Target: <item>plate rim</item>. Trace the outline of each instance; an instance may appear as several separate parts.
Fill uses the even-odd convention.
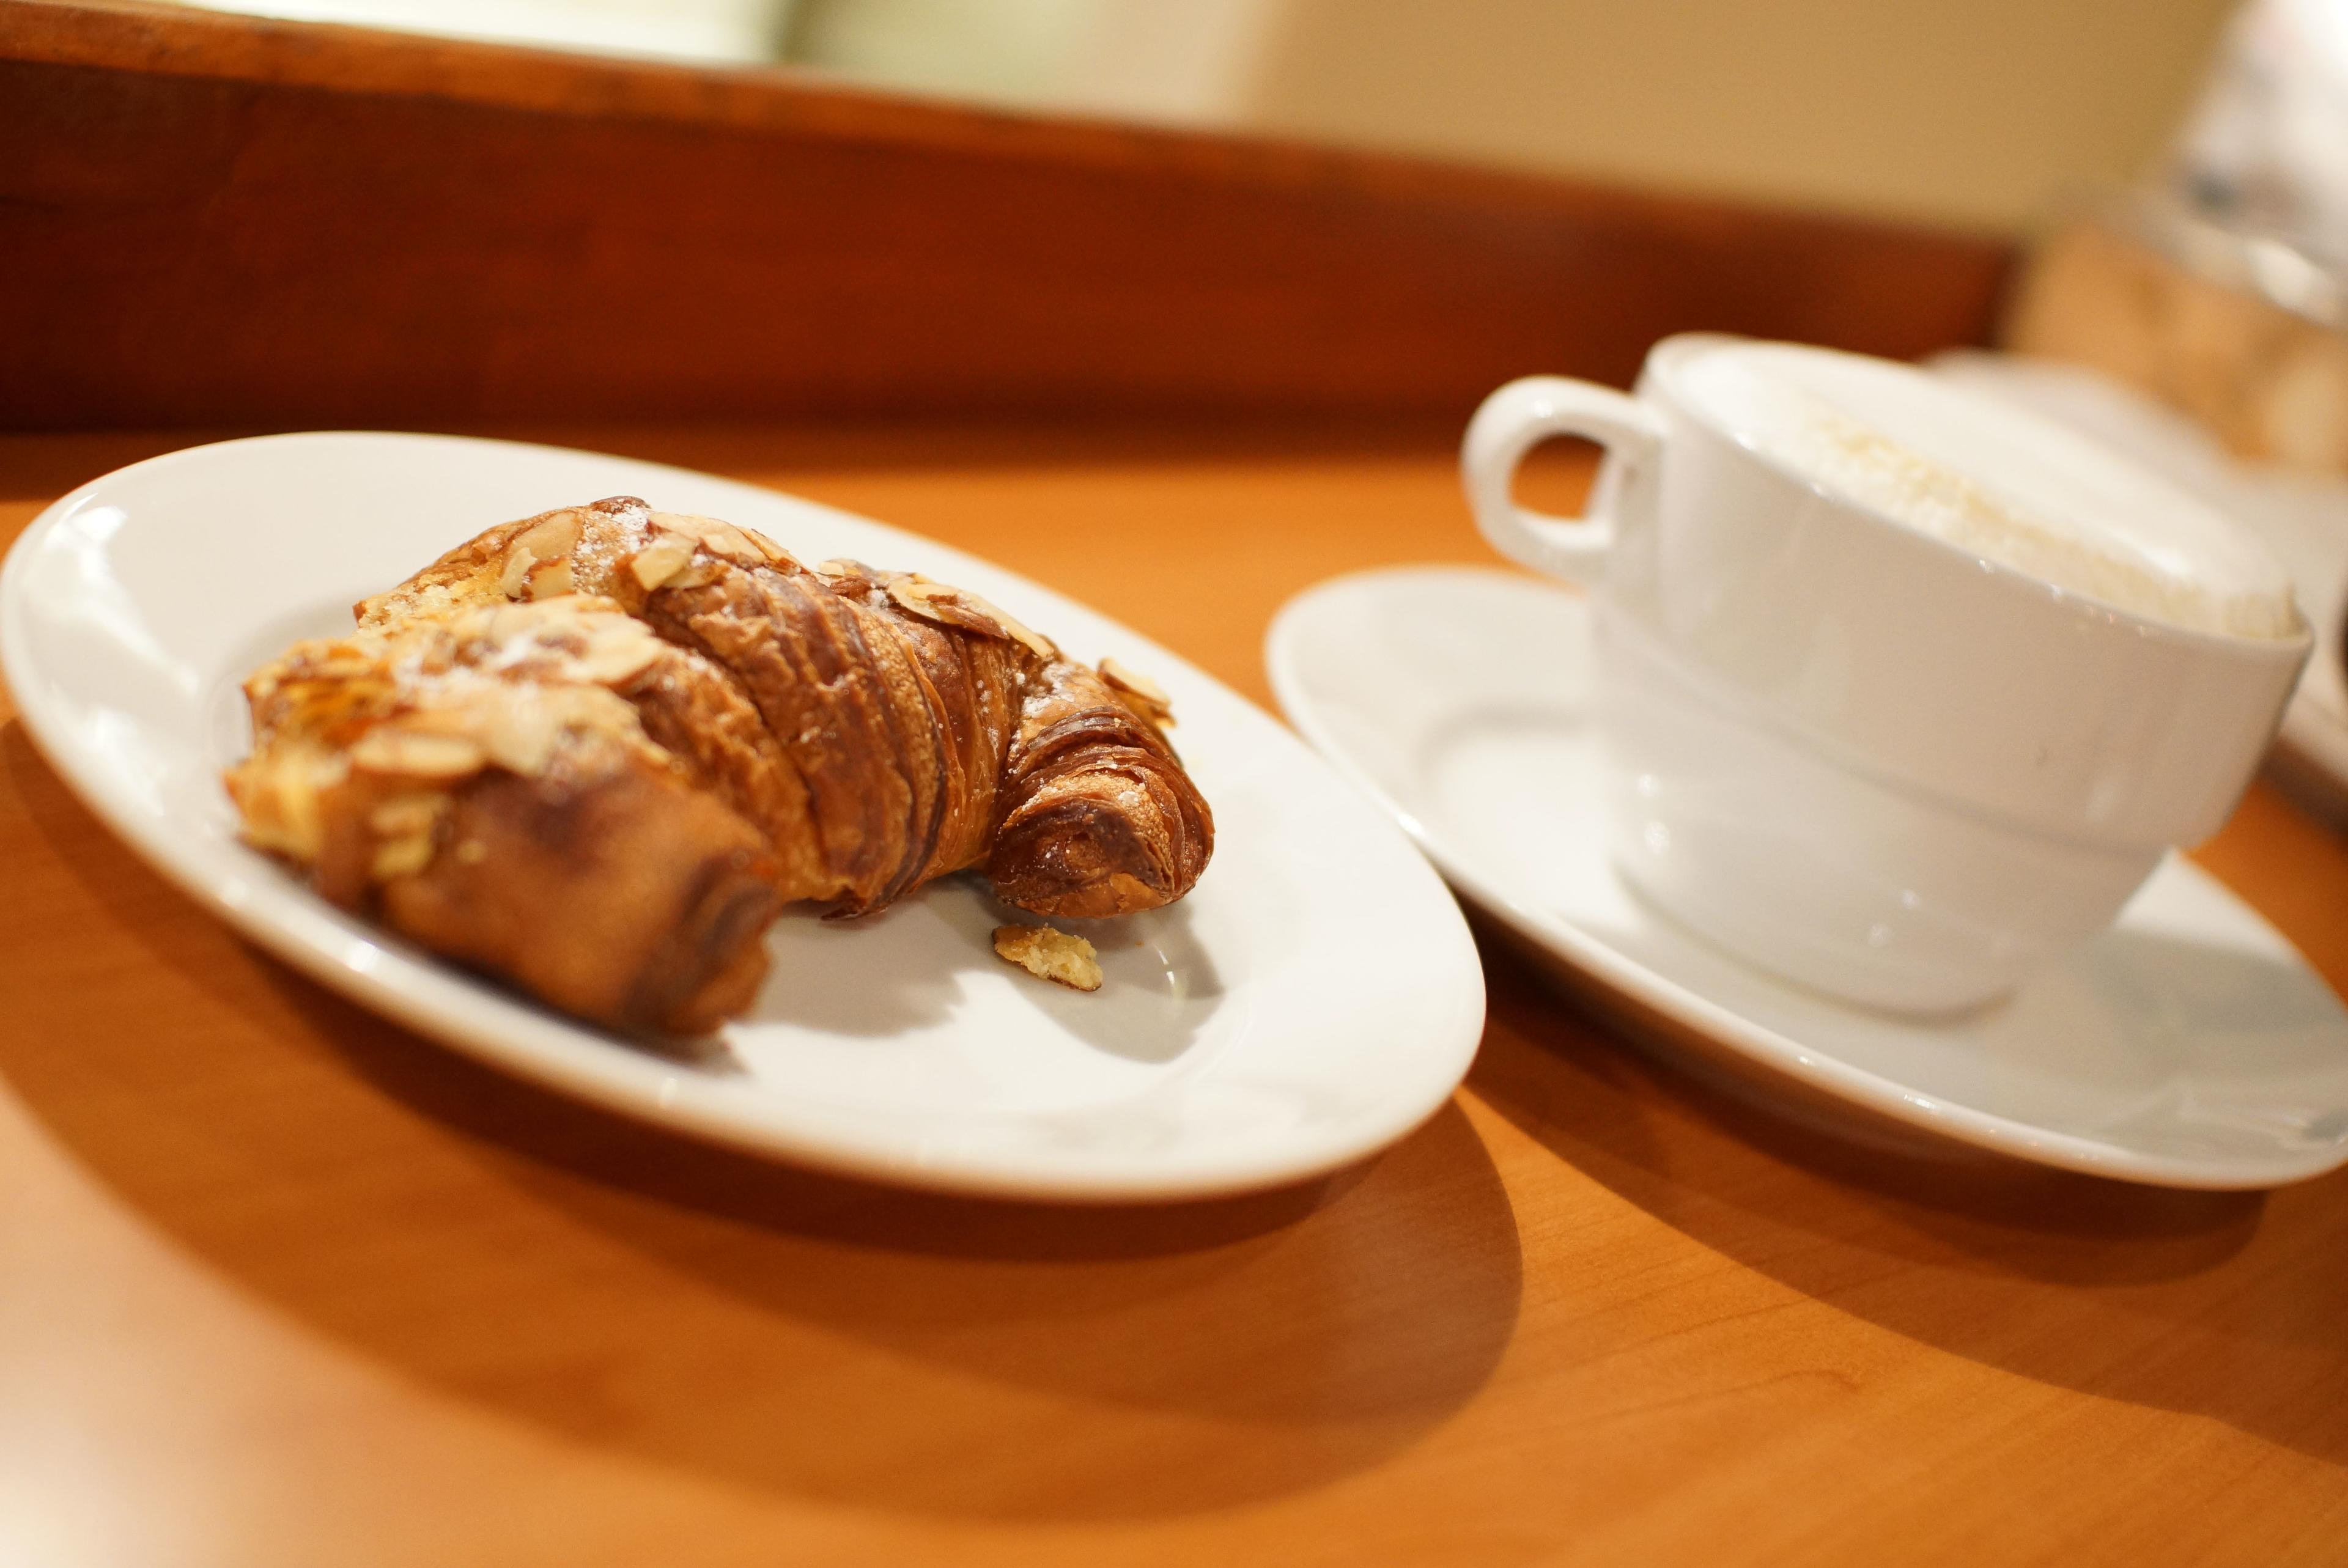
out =
[[[780,1130],[682,1068],[455,969],[426,953],[374,940],[374,927],[288,883],[276,910],[263,908],[274,890],[240,874],[218,875],[170,843],[170,816],[147,808],[82,748],[32,686],[54,680],[32,651],[25,615],[0,614],[0,670],[18,720],[37,753],[87,807],[151,870],[257,946],[318,983],[434,1042],[548,1090],[656,1127],[764,1158],[904,1187],[983,1197],[1083,1204],[1189,1202],[1274,1188],[1331,1173],[1375,1155],[1441,1114],[1479,1049],[1487,1009],[1484,979],[1472,936],[1449,890],[1405,834],[1399,844],[1426,877],[1426,892],[1449,908],[1457,942],[1446,958],[1466,984],[1442,1031],[1432,1031],[1418,1050],[1429,1063],[1425,1092],[1393,1097],[1384,1114],[1353,1123],[1347,1136],[1303,1144],[1284,1157],[1210,1162],[1166,1173],[1129,1168],[1083,1174],[1038,1171],[991,1150],[960,1150],[941,1160],[882,1153],[851,1132],[830,1138],[801,1125]],[[913,540],[924,550],[963,560],[1112,625],[1132,647],[1180,670],[1277,730],[1281,721],[1210,672],[1083,601],[944,541],[778,488],[620,454],[491,437],[381,430],[305,430],[201,443],[129,464],[87,481],[46,507],[17,536],[0,568],[0,610],[23,602],[39,542],[122,477],[265,446],[349,440],[484,449],[616,463],[748,492],[765,501],[811,508]],[[1354,792],[1352,782],[1301,740],[1296,751],[1333,790]],[[675,1091],[645,1081],[654,1073]]]
[[[1264,661],[1283,715],[1331,764],[1389,813],[1456,889],[1511,928],[1606,989],[1652,1009],[1735,1055],[1826,1095],[1963,1144],[2055,1168],[2157,1185],[2199,1190],[2262,1190],[2318,1176],[2348,1164],[2348,1143],[2338,1144],[2317,1158],[2234,1161],[2219,1172],[2178,1156],[2157,1156],[2075,1133],[2063,1132],[1918,1091],[1794,1040],[1687,989],[1557,916],[1521,900],[1447,850],[1425,824],[1358,764],[1318,715],[1298,665],[1301,627],[1313,604],[1354,593],[1378,579],[1425,581],[1430,576],[1466,579],[1580,602],[1580,596],[1539,577],[1498,568],[1460,562],[1371,567],[1323,580],[1282,602],[1267,630]],[[2210,874],[2172,851],[2168,860],[2260,925],[2311,974],[2314,968],[2271,922]]]

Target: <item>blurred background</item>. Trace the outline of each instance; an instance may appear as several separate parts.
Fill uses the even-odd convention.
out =
[[[727,63],[790,63],[851,81],[999,105],[1248,131],[1986,230],[2014,231],[2069,191],[2139,174],[2189,109],[2231,7],[2227,0],[211,0],[215,9]]]
[[[712,64],[784,67],[824,80],[1000,108],[1245,133],[1914,224],[2023,242],[2023,261],[2005,301],[1999,346],[2089,370],[2192,423],[2231,454],[2303,473],[2348,476],[2348,0],[201,0],[206,8]],[[2043,379],[2009,387],[2165,455],[2178,433]]]

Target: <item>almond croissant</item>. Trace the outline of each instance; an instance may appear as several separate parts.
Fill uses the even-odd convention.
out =
[[[298,644],[247,682],[255,749],[225,777],[251,842],[303,867],[329,899],[583,1019],[621,1027],[697,1033],[747,1006],[765,974],[762,933],[783,904],[818,899],[845,916],[877,910],[935,876],[979,866],[1004,901],[1043,914],[1098,918],[1159,907],[1189,891],[1212,850],[1211,815],[1162,733],[1170,718],[1163,693],[1109,661],[1089,670],[974,594],[844,560],[807,568],[756,532],[619,497],[492,528],[390,591],[360,603],[355,636]]]

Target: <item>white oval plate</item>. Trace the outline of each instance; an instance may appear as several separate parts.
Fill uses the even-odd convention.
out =
[[[65,497],[29,528],[0,573],[0,658],[32,739],[80,796],[150,863],[270,951],[363,1003],[511,1071],[621,1112],[733,1145],[914,1185],[1084,1201],[1202,1195],[1301,1179],[1369,1154],[1433,1114],[1464,1074],[1481,1032],[1483,981],[1471,938],[1449,894],[1401,832],[1277,723],[1187,662],[1076,603],[944,546],[806,501],[684,470],[582,452],[477,439],[322,432],[199,446],[120,470]],[[788,913],[769,937],[773,972],[752,1011],[685,1061],[584,1027],[439,962],[327,905],[240,842],[218,773],[249,744],[240,680],[295,637],[346,632],[352,606],[494,522],[616,494],[756,527],[808,560],[847,555],[969,586],[1087,659],[1111,653],[1158,678],[1175,699],[1178,745],[1217,815],[1217,852],[1197,890],[1166,911],[1080,926],[1101,948],[1107,984],[1086,996],[1029,979],[993,956],[990,929],[1011,916],[970,878],[948,879],[879,917],[846,924]]]
[[[1387,806],[1458,889],[1581,980],[1660,1014],[1704,1047],[1791,1091],[1799,1087],[1910,1126],[2038,1163],[2185,1188],[2259,1188],[2310,1177],[2348,1163],[2348,1011],[2282,936],[2208,875],[2173,855],[2130,902],[2115,927],[1998,1005],[1949,1024],[1920,1023],[1844,1005],[1750,969],[1653,911],[1622,885],[1606,856],[1597,753],[1586,719],[1591,673],[1584,601],[1511,572],[1426,567],[1362,573],[1321,585],[1284,605],[1269,634],[1268,661],[1279,701],[1300,732]]]

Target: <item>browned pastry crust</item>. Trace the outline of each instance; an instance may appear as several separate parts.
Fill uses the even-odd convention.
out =
[[[973,594],[841,560],[808,569],[756,533],[621,497],[491,528],[389,592],[361,602],[354,638],[298,646],[248,682],[256,750],[227,777],[252,841],[307,868],[326,897],[580,1016],[627,1027],[699,1031],[747,1004],[766,968],[759,937],[781,904],[811,898],[850,916],[878,909],[937,876],[980,866],[1005,901],[1044,914],[1103,917],[1161,906],[1189,890],[1211,853],[1212,818],[1162,733],[1170,718],[1162,692],[1111,661],[1088,670]]]
[[[987,874],[1004,901],[1041,914],[1085,917],[1111,917],[1170,902],[1187,891],[1203,869],[1213,832],[1207,808],[1146,708],[1121,696],[1091,670],[1057,661],[1037,671],[1025,699],[1004,772]]]

